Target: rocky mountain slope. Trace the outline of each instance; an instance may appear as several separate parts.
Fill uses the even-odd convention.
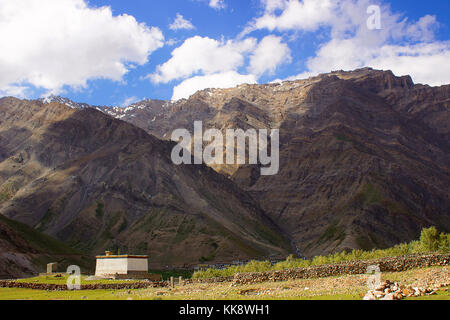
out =
[[[193,121],[202,119],[205,128],[280,128],[281,142],[279,175],[260,177],[259,168],[248,166],[215,166],[215,170],[227,175],[240,186],[250,192],[275,222],[295,240],[295,244],[308,256],[355,248],[385,247],[417,238],[422,227],[434,224],[447,233],[450,229],[450,108],[450,85],[434,88],[422,85],[415,85],[409,76],[395,77],[391,71],[380,71],[367,68],[350,72],[338,71],[308,79],[263,85],[243,85],[229,89],[209,89],[198,92],[188,99],[174,102],[144,101],[131,106],[125,110],[109,110],[110,114],[133,124],[162,139],[168,139],[175,128],[186,128],[193,132]]]
[[[240,259],[271,257],[283,257],[291,251],[290,245],[279,229],[248,194],[227,178],[204,166],[177,166],[172,163],[170,156],[173,143],[159,140],[133,125],[113,118],[93,108],[73,108],[59,102],[32,101],[4,98],[0,100],[0,214],[21,222],[57,238],[77,248],[96,255],[106,249],[118,249],[136,254],[150,254],[153,268],[166,266],[179,267],[185,264],[197,264],[202,261],[229,261]]]

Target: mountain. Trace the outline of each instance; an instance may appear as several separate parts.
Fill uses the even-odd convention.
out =
[[[158,266],[192,264],[202,261],[227,261],[250,258],[279,257],[295,251],[308,257],[357,248],[382,248],[417,239],[422,228],[433,225],[446,232],[450,232],[450,114],[449,110],[450,86],[431,87],[414,83],[409,76],[397,77],[391,72],[366,68],[348,72],[337,71],[307,79],[260,85],[242,85],[234,88],[201,90],[188,99],[176,101],[145,100],[126,107],[92,107],[59,97],[38,101],[30,101],[5,98],[0,100],[0,213],[47,233],[79,249],[97,253],[107,248],[118,247],[124,252],[147,253]],[[175,166],[169,159],[173,143],[169,141],[173,129],[184,128],[193,133],[193,122],[202,120],[204,128],[280,129],[280,172],[273,176],[261,176],[259,165]]]
[[[149,254],[152,268],[195,265],[203,261],[227,261],[256,258],[285,257],[291,251],[290,242],[247,192],[238,187],[234,182],[205,166],[175,166],[170,157],[174,143],[160,140],[137,127],[89,107],[70,107],[60,101],[30,101],[4,97],[0,102],[0,214],[32,227],[91,255],[98,254],[107,249],[118,249],[135,254]]]
[[[450,229],[450,143],[450,86],[431,87],[414,83],[409,76],[397,77],[390,71],[382,71],[366,68],[348,72],[338,71],[304,80],[289,81],[264,85],[244,85],[228,89],[209,89],[198,92],[188,99],[172,102],[143,101],[132,106],[119,117],[162,139],[168,139],[175,128],[186,128],[192,131],[194,120],[202,120],[205,129],[210,128],[280,128],[280,173],[274,176],[260,176],[258,166],[214,166],[215,170],[230,177],[233,181],[252,195],[264,210],[280,228],[290,236],[305,255],[310,256],[355,248],[382,248],[417,238],[422,227],[435,225],[447,233]]]

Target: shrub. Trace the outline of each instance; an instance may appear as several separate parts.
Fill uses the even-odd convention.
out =
[[[411,254],[414,254],[423,253],[423,251],[422,246],[420,241],[412,241],[408,246],[410,255]]]
[[[421,234],[420,241],[423,249],[427,252],[435,252],[439,249],[440,237],[439,233],[435,227],[431,227],[427,229],[423,229]]]
[[[439,244],[438,251],[441,253],[449,253],[450,251],[450,234],[447,234],[441,233],[439,240]]]
[[[257,261],[252,261],[250,262],[241,269],[243,269],[242,272],[264,272],[272,269],[272,264],[268,261],[259,262]]]

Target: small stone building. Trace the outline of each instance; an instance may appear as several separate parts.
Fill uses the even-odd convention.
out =
[[[148,271],[148,256],[124,255],[114,255],[110,252],[106,252],[105,256],[97,256],[96,259],[97,259],[95,276],[105,278],[145,278],[149,276]]]

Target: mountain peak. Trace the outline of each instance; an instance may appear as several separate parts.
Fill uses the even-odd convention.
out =
[[[90,104],[82,103],[78,103],[64,97],[58,96],[52,94],[44,98],[38,100],[44,104],[57,103],[68,106],[69,107],[73,109],[84,109],[92,106],[88,105]]]

